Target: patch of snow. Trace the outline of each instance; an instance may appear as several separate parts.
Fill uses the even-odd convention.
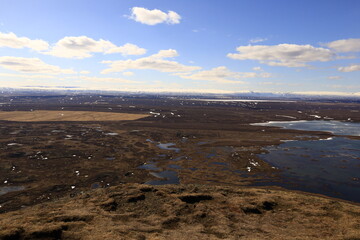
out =
[[[298,119],[296,117],[284,115],[275,115],[278,117],[283,117],[293,119]]]
[[[318,115],[308,115],[313,117],[319,119],[322,117]]]
[[[6,145],[10,146],[22,146],[22,144],[16,143],[10,143]]]

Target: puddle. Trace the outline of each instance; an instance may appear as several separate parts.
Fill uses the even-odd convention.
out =
[[[104,159],[111,161],[115,160],[117,158],[113,157],[107,157]]]
[[[91,185],[91,189],[94,189],[101,188],[101,187],[100,183],[94,183]]]
[[[226,166],[229,164],[222,162],[211,162],[211,164],[219,165]]]
[[[161,169],[157,167],[155,163],[156,162],[147,162],[149,163],[145,163],[137,168],[142,169],[148,170],[157,171]]]
[[[272,121],[264,123],[256,123],[250,124],[256,126],[270,126],[279,127],[287,129],[303,130],[310,131],[321,131],[330,132],[337,135],[343,135],[360,136],[360,123],[347,122],[335,121],[336,120],[329,121],[317,120],[307,121],[303,120],[301,121]]]
[[[165,170],[167,171],[157,172],[151,172],[152,175],[158,178],[161,178],[161,180],[153,180],[146,182],[145,183],[145,184],[152,185],[156,185],[175,184],[180,184],[179,177],[178,179],[177,172],[169,170]]]
[[[215,157],[218,155],[215,153],[211,153],[207,155],[206,158],[210,158]]]
[[[169,150],[177,152],[181,151],[180,150],[179,148],[172,147],[170,146],[174,146],[177,144],[173,143],[161,143],[157,144],[157,148],[158,146],[159,148],[165,150]]]
[[[23,186],[6,186],[4,187],[0,187],[0,196],[6,194],[10,192],[19,191],[21,191],[25,189],[25,187]]]
[[[169,168],[176,169],[182,169],[182,167],[178,165],[174,164],[172,164],[168,165]]]
[[[281,175],[285,181],[280,183],[275,182],[262,183],[258,185],[278,185],[287,188],[322,194],[334,197],[341,198],[352,201],[360,202],[360,182],[359,178],[360,168],[360,140],[354,140],[341,137],[335,137],[326,141],[297,141],[285,142],[278,146],[270,146],[265,148],[269,153],[257,155],[262,159],[268,162],[282,171]]]
[[[190,158],[186,156],[181,156],[177,157],[171,160],[174,161],[178,161],[184,159],[189,160]]]

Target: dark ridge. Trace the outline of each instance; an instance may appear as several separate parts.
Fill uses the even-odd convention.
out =
[[[208,200],[213,200],[213,197],[209,195],[185,195],[187,196],[183,196],[179,197],[180,200],[187,203],[192,204],[197,203],[201,201]]]
[[[132,197],[128,199],[128,202],[135,202],[133,203],[140,201],[145,200],[145,195],[141,194],[143,195],[135,196],[137,197]]]

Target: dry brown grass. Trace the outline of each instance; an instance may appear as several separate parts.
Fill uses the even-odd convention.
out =
[[[0,120],[12,121],[25,122],[37,122],[52,121],[56,122],[61,121],[114,121],[131,120],[135,120],[149,116],[150,115],[144,114],[139,114],[117,113],[102,112],[80,111],[56,111],[41,110],[37,111],[18,111],[4,112],[0,112]]]
[[[251,188],[191,185],[177,185],[155,186],[132,184],[124,184],[120,186],[81,193],[75,198],[66,198],[30,207],[0,215],[0,239],[150,239],[274,239],[278,240],[297,239],[328,239],[355,240],[360,238],[360,207],[346,202],[295,192]]]

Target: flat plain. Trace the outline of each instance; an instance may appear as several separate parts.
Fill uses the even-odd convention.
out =
[[[346,201],[344,197],[330,190],[327,196],[321,195],[319,191],[310,193],[296,190],[296,185],[284,189],[282,171],[260,157],[268,146],[277,146],[287,141],[328,139],[335,136],[329,132],[296,130],[250,125],[254,123],[274,121],[332,119],[342,121],[360,122],[360,104],[355,101],[339,102],[335,101],[249,102],[218,102],[168,97],[83,96],[42,96],[2,97],[0,108],[0,200],[1,238],[29,239],[44,235],[49,239],[69,238],[78,239],[92,239],[84,233],[90,228],[94,239],[107,232],[109,237],[123,239],[163,239],[180,236],[184,238],[239,239],[255,239],[286,238],[290,233],[299,239],[357,239],[360,227],[358,203]],[[210,211],[223,213],[221,223],[231,227],[226,230],[215,226],[218,220]],[[156,201],[164,201],[164,209],[169,208],[167,214],[156,212]],[[76,209],[85,197],[87,201],[79,213],[65,209]],[[133,222],[129,226],[119,229],[117,220]],[[30,219],[41,223],[35,229],[28,226]],[[270,229],[270,221],[278,221],[279,227]],[[83,216],[86,211],[97,212],[101,215]],[[348,176],[354,184],[358,184],[358,176]],[[237,201],[226,204],[226,194]],[[141,217],[144,206],[148,209],[146,219]],[[54,209],[60,209],[56,218],[50,216]],[[178,185],[152,186],[148,184],[180,184]],[[190,194],[190,202],[180,199]],[[142,228],[135,229],[139,221],[144,224]],[[192,201],[192,195],[198,194],[202,196]],[[300,226],[304,227],[300,233],[294,230]],[[104,229],[97,229],[96,223],[100,223]],[[237,231],[241,226],[246,227],[245,231]],[[196,229],[191,223],[199,222]],[[355,136],[348,136],[352,139],[360,139]],[[244,198],[240,196],[253,196],[253,198]],[[41,211],[42,218],[36,218]],[[316,223],[318,218],[325,221]],[[306,211],[311,205],[314,209]],[[23,215],[28,219],[24,222]]]
[[[84,111],[52,111],[40,110],[38,111],[18,111],[4,112],[0,112],[0,120],[12,121],[21,122],[44,122],[51,121],[49,122],[57,121],[55,122],[68,121],[116,121],[131,120],[135,120],[149,116],[145,114],[135,114],[119,113],[115,113],[101,112],[103,113]]]

